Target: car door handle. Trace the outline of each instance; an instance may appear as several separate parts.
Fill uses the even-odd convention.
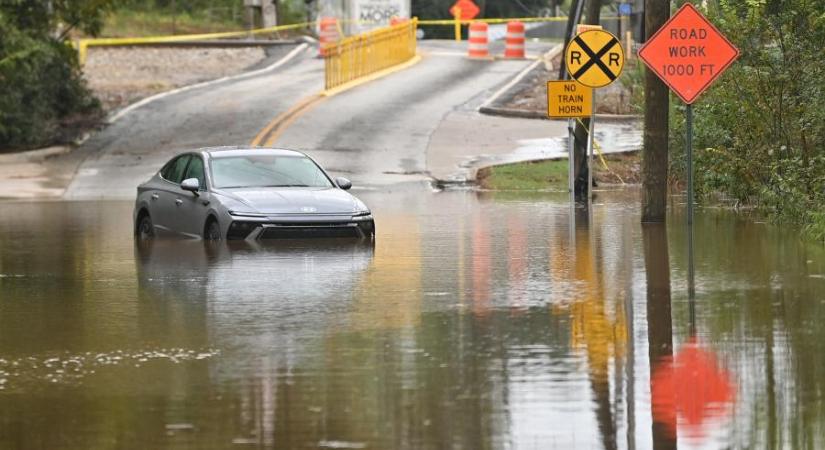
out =
[[[152,200],[157,200],[159,197],[159,195],[157,194],[152,194],[151,197]]]
[[[178,205],[182,205],[183,201],[179,198],[175,200],[175,203]]]

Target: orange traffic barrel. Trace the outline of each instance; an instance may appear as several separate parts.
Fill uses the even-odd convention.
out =
[[[525,58],[525,26],[523,22],[517,21],[510,21],[507,25],[506,39],[505,54],[504,53],[505,58],[521,59]]]
[[[390,26],[393,26],[405,23],[409,20],[408,19],[396,16],[392,16],[390,19]]]
[[[319,56],[326,56],[326,47],[337,42],[339,38],[338,31],[337,19],[333,17],[324,17],[320,19],[319,30]]]
[[[489,57],[488,46],[488,27],[487,23],[481,22],[472,22],[469,28],[469,37],[468,56],[471,58],[485,58]]]

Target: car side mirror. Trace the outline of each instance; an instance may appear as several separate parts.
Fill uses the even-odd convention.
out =
[[[182,190],[189,191],[195,194],[195,195],[199,195],[198,192],[200,188],[199,181],[197,178],[184,179],[180,186]]]
[[[352,185],[351,181],[346,178],[341,177],[337,177],[335,181],[339,188],[343,189],[344,190],[349,190],[352,186]]]

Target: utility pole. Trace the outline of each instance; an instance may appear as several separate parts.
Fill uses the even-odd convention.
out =
[[[642,222],[664,222],[666,217],[668,164],[669,94],[668,88],[652,70],[645,70],[645,109],[642,158],[641,166],[642,178]],[[645,0],[645,22],[644,35],[645,41],[663,26],[670,16],[670,2],[659,0]]]
[[[588,166],[587,157],[587,152],[588,142],[590,138],[588,134],[590,127],[590,119],[583,119],[576,122],[574,134],[574,157],[573,161],[574,169],[574,191],[577,199],[581,199],[586,198],[592,186],[588,186],[588,171],[592,169]],[[585,7],[586,13],[585,20],[585,24],[596,25],[600,24],[600,12],[602,4],[602,0],[586,0]]]

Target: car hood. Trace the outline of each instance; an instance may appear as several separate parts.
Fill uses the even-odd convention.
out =
[[[242,204],[228,209],[246,212],[268,214],[306,214],[310,213],[327,214],[351,214],[355,211],[363,209],[363,205],[350,194],[342,190],[334,188],[320,188],[316,189],[298,188],[239,188],[235,189],[221,189],[218,193]]]

